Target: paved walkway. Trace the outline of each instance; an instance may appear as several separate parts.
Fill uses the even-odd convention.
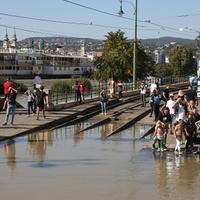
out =
[[[2,125],[4,121],[5,117],[5,111],[1,112],[0,113],[0,123],[1,121],[0,128],[0,139],[2,139],[6,137],[12,137],[20,134],[25,134],[30,132],[39,130],[43,129],[47,129],[57,125],[70,119],[74,118],[78,115],[82,114],[83,112],[87,112],[88,109],[98,107],[98,102],[92,102],[94,103],[90,103],[73,106],[69,108],[67,108],[61,111],[56,111],[46,112],[46,116],[45,120],[42,116],[42,112],[40,115],[40,119],[36,121],[36,116],[32,116],[28,117],[27,114],[27,110],[23,109],[17,109],[13,126],[8,124],[9,125],[4,126]]]

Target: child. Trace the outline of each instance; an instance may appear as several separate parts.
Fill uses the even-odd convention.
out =
[[[181,149],[181,143],[183,139],[183,136],[187,133],[184,123],[185,122],[181,119],[180,119],[175,126],[174,133],[174,135],[176,139],[176,143],[175,152],[176,153],[178,149],[179,156],[180,155],[182,154]]]
[[[158,143],[158,147],[157,151],[165,151],[164,146],[164,131],[165,133],[164,127],[162,122],[158,121],[156,125],[154,134],[155,140],[153,146],[155,146],[155,142],[157,141]]]

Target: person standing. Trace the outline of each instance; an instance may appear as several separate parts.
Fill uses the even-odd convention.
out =
[[[176,137],[176,142],[175,153],[178,151],[179,154],[182,154],[181,149],[181,143],[183,139],[184,135],[186,135],[187,131],[185,127],[184,122],[181,118],[177,123],[175,127],[174,133],[175,139]]]
[[[156,88],[158,91],[159,93],[160,87],[160,83],[159,79],[156,79],[155,84],[156,84]]]
[[[31,93],[32,92],[34,98],[33,101],[33,108],[35,114],[36,112],[37,107],[36,102],[36,94],[39,89],[37,88],[35,82],[32,87]]]
[[[166,103],[169,99],[169,86],[166,86],[166,87],[163,92],[162,94],[162,98],[165,103],[166,105]]]
[[[147,86],[146,86],[144,81],[143,80],[140,86],[140,93],[141,97],[142,107],[146,107],[146,94]]]
[[[100,93],[100,97],[101,109],[101,113],[106,115],[107,113],[107,105],[108,99],[104,88]]]
[[[28,117],[30,117],[30,109],[34,115],[35,113],[33,106],[33,102],[35,97],[34,96],[31,90],[28,89],[24,94],[27,95],[28,109]]]
[[[13,82],[9,79],[11,78],[7,78],[7,79],[3,84],[4,91],[5,99],[9,93],[9,88],[12,87],[13,87]]]
[[[82,103],[85,99],[84,100],[85,87],[83,83],[82,83],[79,85],[80,89],[80,93],[81,97],[80,96]]]
[[[5,123],[4,121],[3,125],[7,125],[8,123],[10,113],[11,115],[12,113],[11,123],[9,124],[13,125],[14,121],[14,119],[16,108],[16,102],[17,90],[13,89],[15,88],[9,87],[8,89],[8,93],[5,100],[4,104],[3,109],[6,109],[6,105],[7,107],[5,119]]]
[[[118,87],[118,91],[119,99],[122,98],[123,84],[121,80],[120,80],[117,85]]]
[[[154,89],[153,96],[153,104],[155,119],[156,122],[157,120],[159,115],[160,103],[161,99],[160,96],[159,96],[157,91],[155,90]]]
[[[155,83],[151,83],[150,88],[150,93],[151,95],[154,91],[155,89],[157,92],[157,85]]]
[[[194,114],[191,112],[189,112],[188,117],[188,118],[185,124],[186,128],[186,146],[185,144],[186,152],[188,153],[193,151],[193,145],[194,135],[195,135],[197,131],[196,132],[195,118]]]
[[[170,124],[170,132],[172,135],[172,133],[174,129],[174,124],[176,121],[175,113],[174,104],[175,104],[174,95],[175,94],[171,93],[169,95],[169,99],[166,104],[166,107],[170,108],[169,109],[169,111],[172,121]]]
[[[158,119],[158,122],[162,123],[162,124],[164,128],[165,133],[164,140],[165,147],[166,147],[167,137],[168,132],[169,128],[169,124],[170,125],[172,121],[169,109],[168,107],[163,107],[160,112],[157,121]]]
[[[36,95],[36,99],[37,111],[36,109],[37,118],[35,119],[39,120],[39,115],[41,110],[43,114],[44,119],[45,117],[46,119],[45,112],[45,105],[46,103],[47,107],[49,106],[48,103],[48,99],[47,95],[44,91],[44,86],[40,86],[40,88],[37,92]]]
[[[78,100],[81,104],[82,100],[81,97],[80,86],[79,81],[76,81],[74,86],[75,96],[75,102],[78,102]]]
[[[176,119],[177,123],[181,118],[181,120],[186,121],[187,119],[187,102],[185,101],[184,94],[182,90],[179,90],[178,95],[178,97],[173,107],[175,109]]]
[[[115,83],[113,77],[109,82],[109,83],[110,97],[113,98],[114,98],[115,92]]]

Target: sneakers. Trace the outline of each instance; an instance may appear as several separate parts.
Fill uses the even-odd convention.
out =
[[[159,148],[156,150],[159,152],[162,150]]]
[[[161,151],[163,152],[168,150],[166,148],[162,148]]]
[[[2,124],[3,126],[7,125],[7,122],[6,122]]]

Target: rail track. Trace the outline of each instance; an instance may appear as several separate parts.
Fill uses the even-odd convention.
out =
[[[137,93],[131,97],[127,97],[122,100],[114,100],[109,104],[108,109],[108,114],[106,115],[101,115],[100,112],[100,106],[95,109],[95,111],[92,111],[88,113],[76,116],[75,118],[69,121],[55,127],[52,130],[64,127],[78,123],[86,121],[94,121],[94,123],[93,123],[87,127],[80,130],[77,134],[82,133],[86,131],[103,125],[107,123],[115,123],[115,129],[108,133],[105,133],[106,137],[107,138],[124,130],[130,127],[136,123],[149,114],[150,110],[150,107],[141,108],[140,97],[141,96]],[[181,87],[180,84],[177,88],[176,86],[171,87],[171,91],[176,92],[180,89],[185,89],[187,85],[183,84]],[[141,139],[152,133],[153,128],[152,128],[139,139]]]

